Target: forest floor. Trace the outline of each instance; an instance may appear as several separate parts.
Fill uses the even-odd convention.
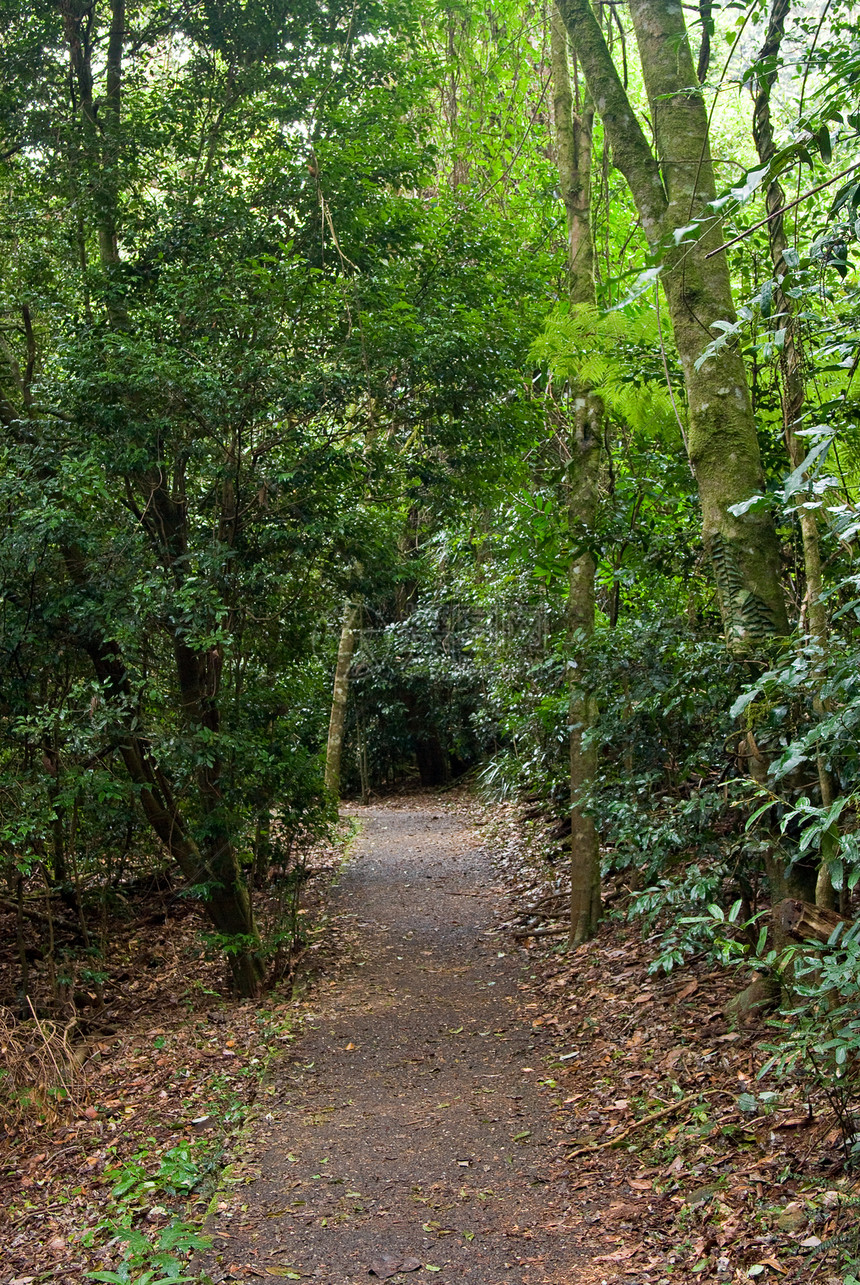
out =
[[[556,879],[545,859],[547,825],[522,823],[522,808],[480,806],[463,793],[412,796],[349,810],[362,828],[306,959],[305,982],[259,1004],[230,1002],[214,962],[199,948],[199,923],[179,905],[157,931],[130,931],[120,948],[104,1035],[93,1034],[71,1099],[6,1129],[0,1189],[0,1283],[81,1282],[90,1272],[119,1268],[115,1281],[163,1280],[206,1230],[213,1244],[195,1260],[215,1282],[254,1282],[271,1276],[346,1285],[377,1279],[460,1281],[481,1285],[666,1285],[755,1279],[842,1285],[831,1238],[857,1239],[856,1187],[841,1168],[839,1122],[800,1080],[778,1085],[756,1079],[774,1035],[764,1024],[731,1028],[723,1008],[740,981],[701,958],[669,976],[648,973],[654,945],[615,913],[595,941],[567,954],[553,937],[515,935],[518,913]]]
[[[820,1244],[851,1224],[850,1185],[837,1176],[839,1129],[830,1113],[808,1105],[797,1086],[771,1095],[755,1080],[768,1030],[730,1030],[722,1011],[738,980],[701,962],[670,977],[649,975],[649,945],[617,920],[572,955],[558,951],[558,939],[514,936],[509,917],[528,884],[545,877],[538,826],[528,839],[518,816],[489,808],[479,816],[473,800],[416,798],[353,810],[363,831],[331,907],[347,930],[342,975],[319,983],[305,1034],[270,1078],[267,1101],[248,1137],[236,1186],[223,1192],[211,1219],[216,1244],[206,1263],[214,1281],[248,1281],[271,1275],[349,1285],[375,1278],[461,1280],[478,1285],[579,1285],[766,1280],[842,1282]]]

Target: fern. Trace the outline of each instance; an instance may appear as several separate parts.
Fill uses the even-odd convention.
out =
[[[723,606],[724,619],[730,620],[739,637],[753,641],[763,641],[773,635],[774,623],[771,608],[757,595],[746,587],[738,560],[732,545],[721,533],[715,532],[710,536],[709,550],[717,587]]]
[[[726,606],[737,601],[745,591],[745,587],[739,565],[732,546],[719,532],[713,532],[710,538],[709,550],[719,593]]]
[[[653,310],[645,309],[632,316],[618,311],[603,313],[594,307],[579,304],[574,309],[564,305],[548,318],[544,334],[534,342],[531,355],[534,359],[546,362],[555,377],[588,387],[600,396],[609,414],[633,428],[651,434],[673,428],[676,421],[671,398],[667,388],[656,315]],[[677,398],[684,384],[679,369],[673,378]],[[674,358],[667,356],[669,362],[674,365]]]

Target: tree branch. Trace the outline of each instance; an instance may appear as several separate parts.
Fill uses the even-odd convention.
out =
[[[612,150],[613,161],[628,183],[641,214],[645,233],[652,246],[661,240],[667,202],[659,167],[623,86],[602,33],[587,0],[558,0],[558,7],[568,31],[572,46],[584,72],[590,93],[601,119]]]

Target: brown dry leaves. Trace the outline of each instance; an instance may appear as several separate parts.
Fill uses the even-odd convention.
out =
[[[534,978],[523,996],[523,1008],[534,1027],[551,1033],[558,1056],[549,1070],[556,1087],[560,1126],[571,1140],[562,1184],[570,1195],[566,1219],[584,1245],[592,1246],[606,1282],[666,1283],[767,1280],[837,1282],[834,1252],[811,1257],[818,1245],[852,1224],[845,1203],[860,1190],[841,1170],[840,1131],[826,1101],[808,1101],[803,1083],[777,1084],[757,1077],[774,1034],[763,1024],[731,1029],[723,1007],[741,985],[737,977],[702,960],[668,975],[649,976],[650,950],[636,929],[617,920],[604,922],[598,938],[568,955],[553,952],[553,939],[528,938],[524,947]],[[520,808],[492,808],[492,823],[514,912],[507,925],[521,927],[523,906],[541,902],[552,911],[561,871],[544,863],[546,827],[522,824]],[[656,1118],[643,1128],[636,1123],[651,1115]]]
[[[121,1211],[112,1193],[125,1166],[138,1166],[144,1177],[129,1203],[135,1225],[154,1236],[176,1215],[198,1220],[205,1211],[214,1182],[249,1103],[256,1098],[268,1059],[292,1039],[290,1028],[300,1025],[305,1007],[292,993],[268,995],[264,1006],[231,1000],[223,961],[206,950],[201,935],[202,921],[186,902],[155,895],[134,907],[138,919],[111,924],[111,954],[105,966],[104,1006],[86,1013],[75,1044],[72,1026],[43,1018],[40,1027],[11,1020],[18,964],[12,950],[0,959],[0,997],[7,1005],[7,1028],[0,1036],[8,1051],[20,1051],[17,1067],[22,1087],[37,1085],[36,1108],[5,1115],[0,1170],[0,1238],[3,1244],[3,1280],[42,1279],[78,1285],[84,1272],[114,1267],[122,1247],[104,1248],[112,1236],[101,1225]],[[146,1190],[145,1181],[156,1179],[166,1154],[186,1144],[200,1163],[201,1183],[191,1191]],[[341,848],[322,844],[313,854],[315,868],[334,870],[341,859]],[[70,1097],[57,1096],[53,1064],[63,1052]],[[330,973],[336,974],[338,955],[336,932],[326,934]],[[325,880],[310,889],[308,912],[316,914]],[[158,921],[156,928],[135,928],[142,918]],[[2,938],[14,947],[14,931]]]

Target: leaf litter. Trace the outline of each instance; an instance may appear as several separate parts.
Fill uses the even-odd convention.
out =
[[[552,824],[533,811],[526,821],[524,806],[506,805],[492,809],[499,870],[507,874],[508,909],[500,918],[499,933],[513,933],[528,955],[532,992],[522,1004],[535,1030],[552,1031],[558,1052],[549,1067],[561,1107],[571,1192],[587,1190],[598,1177],[616,1194],[606,1209],[590,1213],[585,1199],[567,1211],[580,1238],[596,1247],[606,1281],[654,1285],[682,1282],[773,1280],[842,1285],[836,1241],[855,1232],[859,1184],[842,1170],[841,1129],[828,1103],[799,1078],[778,1083],[760,1073],[775,1035],[760,1017],[732,1027],[725,1009],[742,985],[737,975],[701,958],[663,977],[650,974],[655,944],[622,918],[625,891],[620,884],[607,890],[613,911],[594,940],[567,953],[553,938],[539,935],[561,904]],[[542,901],[550,917],[536,916],[531,908]]]
[[[1,1281],[79,1284],[88,1272],[117,1269],[127,1251],[116,1230],[143,1233],[155,1248],[176,1239],[176,1226],[187,1227],[186,1243],[204,1219],[215,1184],[270,1060],[292,1042],[304,1018],[307,1003],[293,991],[295,979],[257,1004],[234,1001],[222,962],[205,945],[203,921],[191,903],[154,888],[131,902],[135,916],[110,923],[111,946],[99,1005],[85,1008],[75,1021],[51,1019],[47,980],[31,969],[38,1021],[17,1019],[15,933],[5,926],[0,964],[0,1042],[5,1071],[19,1075],[18,1087],[0,1103],[0,1242],[3,1246]],[[308,887],[305,907],[310,923],[323,912],[325,885],[341,865],[342,843],[316,845],[313,862],[321,877]],[[328,932],[328,970],[337,977],[337,928]],[[310,932],[304,962],[306,968],[321,950],[321,940]]]
[[[509,901],[478,934],[491,955],[513,956],[520,969],[516,1008],[534,1046],[516,1064],[520,1083],[536,1082],[547,1121],[530,1181],[540,1189],[539,1215],[524,1222],[498,1206],[492,1185],[463,1181],[482,1166],[455,1144],[450,1162],[460,1179],[423,1183],[409,1200],[417,1208],[487,1210],[467,1226],[450,1216],[422,1221],[422,1235],[434,1242],[529,1244],[544,1233],[561,1234],[577,1256],[577,1282],[667,1285],[671,1282],[773,1280],[841,1285],[828,1244],[849,1228],[857,1187],[841,1170],[839,1126],[825,1102],[809,1100],[803,1083],[772,1085],[758,1079],[769,1031],[761,1023],[732,1029],[723,1015],[737,979],[700,959],[661,979],[648,974],[654,946],[618,920],[603,925],[597,939],[567,955],[558,950],[562,921],[523,912],[543,896],[549,913],[563,905],[555,867],[546,863],[549,827],[524,820],[522,806],[481,807],[458,793],[432,803],[432,819],[459,819],[462,843],[491,852]],[[249,1233],[247,1193],[261,1178],[243,1120],[253,1102],[253,1129],[268,1127],[273,1083],[263,1072],[305,1046],[302,1023],[315,1030],[325,1009],[370,962],[367,920],[344,907],[315,945],[315,980],[309,993],[268,996],[261,1006],[231,1002],[220,964],[204,957],[197,919],[182,904],[165,916],[159,933],[119,932],[105,1014],[76,1049],[74,1095],[46,1101],[40,1113],[5,1120],[0,1198],[5,1281],[22,1285],[44,1280],[78,1283],[86,1272],[117,1266],[123,1245],[106,1237],[106,1217],[123,1215],[153,1239],[179,1215],[199,1227],[211,1206],[210,1228],[216,1248]],[[377,1268],[447,1275],[454,1265],[386,1251],[366,1257],[356,1281]],[[305,1275],[278,1251],[278,1261],[239,1263],[222,1254],[221,1280]],[[456,1095],[444,1089],[444,1055],[436,1066],[416,1062],[436,1086],[432,1113],[424,1108],[410,1130],[434,1133]],[[546,1254],[519,1252],[504,1259],[504,1280],[555,1280]],[[483,1130],[522,1114],[515,1099],[498,1106],[500,1072],[486,1071],[480,1086],[494,1101],[476,1117]],[[323,1230],[366,1215],[397,1223],[405,1212],[389,1199],[390,1208],[321,1209],[312,1215]],[[464,885],[455,866],[440,873],[443,895],[483,902],[500,891],[486,880]],[[338,1108],[312,1101],[313,1066],[302,1053],[310,1119],[329,1121]],[[501,1023],[481,1022],[481,1038],[511,1041],[511,1013]],[[475,1038],[461,1011],[446,1024],[445,1039]],[[0,957],[0,994],[11,1000],[15,960]],[[396,811],[426,812],[427,798],[396,801]],[[372,1121],[346,1121],[343,1129],[372,1137]],[[345,1037],[338,1056],[361,1054],[360,1041]],[[529,1130],[510,1132],[511,1147],[529,1146]],[[474,1281],[497,1281],[476,1257]],[[369,931],[391,932],[387,909]],[[403,1148],[385,1138],[381,1150],[403,1159]],[[397,959],[415,942],[407,928]],[[474,994],[493,995],[484,978]],[[7,1048],[17,1028],[7,1023]],[[288,1147],[291,1168],[301,1160]]]

